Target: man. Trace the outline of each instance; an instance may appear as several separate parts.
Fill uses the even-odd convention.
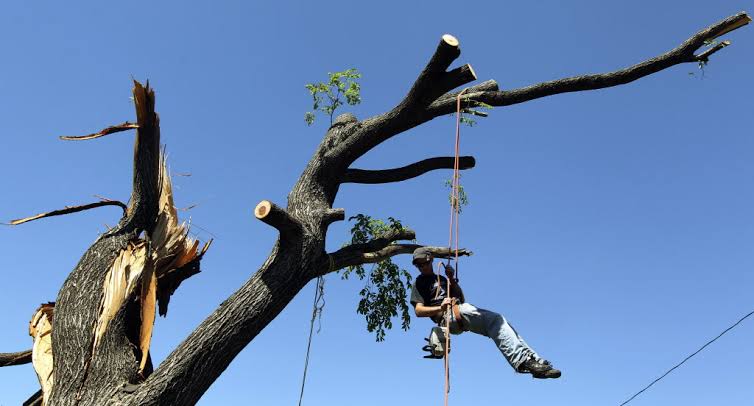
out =
[[[464,294],[454,276],[454,270],[449,265],[444,269],[448,278],[434,274],[432,265],[433,255],[427,248],[419,248],[413,252],[413,263],[421,273],[416,279],[411,292],[411,302],[415,309],[416,317],[429,317],[438,324],[445,326],[444,316],[455,300],[458,307],[451,312],[450,333],[457,334],[468,331],[491,338],[511,366],[519,373],[530,373],[535,378],[559,378],[562,372],[553,368],[549,361],[542,359],[518,334],[502,315],[494,312],[478,308],[465,302]],[[448,279],[450,280],[450,298],[447,293]]]

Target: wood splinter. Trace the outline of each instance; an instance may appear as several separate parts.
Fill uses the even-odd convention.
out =
[[[108,127],[96,133],[86,135],[82,136],[60,136],[60,140],[77,141],[89,140],[99,138],[111,134],[139,128],[139,126],[137,123],[126,122]]]

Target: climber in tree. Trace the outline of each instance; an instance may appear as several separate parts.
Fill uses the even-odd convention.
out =
[[[503,316],[497,313],[479,308],[465,302],[464,294],[457,281],[454,269],[450,266],[445,266],[446,278],[433,272],[433,257],[431,252],[423,247],[413,252],[413,263],[421,273],[416,279],[411,292],[411,304],[415,307],[416,317],[429,317],[439,325],[444,325],[443,317],[447,309],[452,305],[451,318],[449,329],[451,334],[460,334],[465,330],[491,338],[511,366],[519,373],[531,373],[534,378],[559,378],[562,372],[552,367],[550,362],[541,358],[519,335]],[[450,280],[450,297],[446,294],[448,279]]]

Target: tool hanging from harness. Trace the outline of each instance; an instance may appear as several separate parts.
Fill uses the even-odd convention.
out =
[[[428,338],[425,338],[428,344],[421,348],[422,350],[428,352],[429,354],[424,356],[425,359],[443,359],[446,352],[445,349],[446,329],[436,326],[430,330],[430,334]],[[451,352],[449,347],[447,352]]]
[[[428,344],[422,347],[423,350],[430,353],[423,358],[430,359],[443,359],[445,355],[445,347],[447,342],[448,352],[450,351],[450,338],[447,331],[459,334],[465,331],[468,331],[468,327],[460,312],[460,304],[457,298],[451,297],[451,305],[449,310],[451,313],[451,318],[447,318],[448,315],[434,318],[432,319],[439,325],[432,328],[428,337],[424,339]],[[438,274],[435,286],[434,300],[439,299],[442,294],[442,279]],[[449,280],[448,282],[448,288],[445,294],[451,295],[451,290]],[[449,325],[444,326],[445,322]]]

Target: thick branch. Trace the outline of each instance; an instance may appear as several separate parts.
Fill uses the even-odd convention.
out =
[[[159,117],[155,110],[155,95],[148,82],[145,87],[138,82],[134,81],[133,94],[138,126],[134,152],[134,162],[133,185],[131,200],[131,209],[129,213],[130,220],[134,220],[133,227],[144,229],[151,233],[151,228],[158,213],[160,188],[160,136]]]
[[[409,124],[415,121],[424,122],[423,117],[428,106],[440,97],[455,88],[476,80],[476,75],[471,65],[465,65],[450,71],[445,71],[449,66],[460,54],[460,50],[458,40],[450,34],[442,35],[441,41],[430,60],[417,78],[409,91],[402,101],[395,106],[391,111],[364,121],[361,126],[361,131],[345,140],[339,150],[341,154],[340,159],[344,159],[347,166],[376,146],[394,135],[414,126]]]
[[[346,267],[359,265],[367,263],[376,263],[394,256],[404,254],[410,254],[420,247],[424,247],[430,250],[435,258],[447,258],[455,256],[455,251],[446,247],[425,246],[417,244],[391,244],[379,250],[371,252],[358,251],[350,252],[345,252],[341,249],[331,255],[333,263],[331,271],[339,270]],[[472,252],[465,249],[459,249],[459,256],[470,256]]]
[[[32,350],[23,351],[12,353],[0,353],[0,367],[19,365],[30,363],[32,362]]]
[[[297,220],[293,218],[283,209],[268,200],[262,200],[255,208],[254,213],[255,217],[265,223],[275,228],[283,235],[288,235],[291,233],[299,233],[301,229],[301,225]]]
[[[403,167],[383,170],[374,170],[348,169],[345,173],[343,177],[342,183],[378,184],[383,183],[398,182],[417,177],[429,171],[440,169],[454,169],[454,157],[434,157],[417,162]],[[463,170],[475,167],[475,159],[470,156],[462,156],[459,161],[459,169]]]
[[[67,206],[63,209],[51,211],[20,219],[13,220],[7,225],[17,225],[43,218],[74,213],[104,206],[120,206],[124,211],[128,208],[125,204],[119,201],[109,200],[101,200],[103,201],[77,206]]]
[[[376,238],[365,243],[348,245],[342,248],[334,254],[351,252],[358,253],[367,253],[377,251],[396,241],[403,240],[411,240],[415,239],[415,232],[408,229],[395,229],[390,231],[378,238]]]
[[[486,103],[493,106],[507,106],[561,93],[600,89],[625,84],[676,65],[689,62],[697,62],[726,46],[720,45],[697,56],[693,53],[708,41],[749,23],[751,19],[745,12],[741,12],[700,31],[675,48],[666,53],[621,70],[600,74],[586,75],[545,82],[527,87],[506,91],[468,92],[468,100]],[[431,117],[436,117],[454,112],[456,108],[455,99],[443,96],[428,108]],[[462,107],[474,107],[467,100]]]
[[[417,105],[426,106],[439,96],[452,89],[476,79],[473,69],[468,65],[446,72],[451,63],[460,55],[459,41],[450,34],[444,34],[433,55],[409,91],[404,100],[400,105],[406,107]]]
[[[236,292],[227,299],[209,316],[171,353],[133,394],[123,399],[123,404],[143,406],[158,405],[184,405],[195,404],[201,396],[220,375],[243,348],[273,320],[312,277],[304,270],[315,265],[313,261],[319,261],[322,255],[301,244],[292,244],[285,251],[277,243],[272,252],[260,269]]]

